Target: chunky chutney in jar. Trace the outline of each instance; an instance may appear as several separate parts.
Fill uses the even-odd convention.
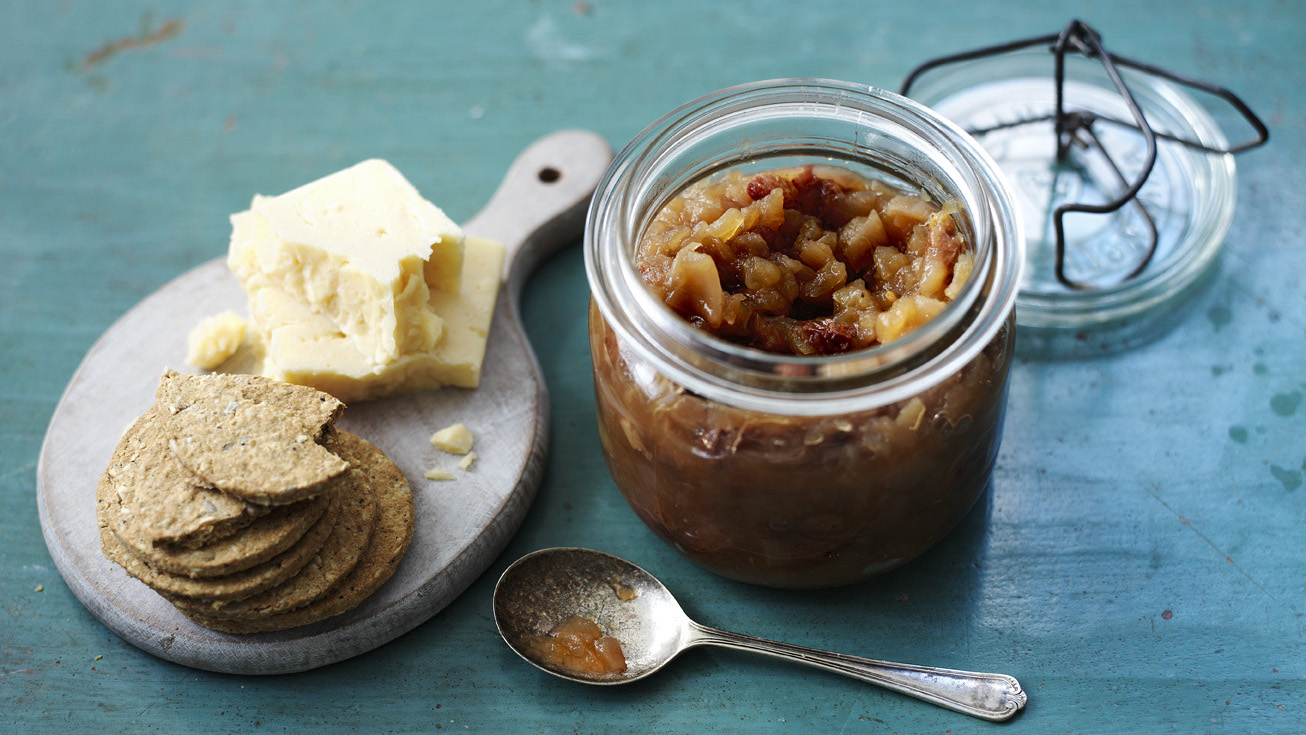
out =
[[[697,326],[723,338],[766,351],[810,355],[835,354],[889,342],[936,316],[961,288],[969,274],[974,260],[951,215],[956,209],[950,202],[942,210],[922,196],[902,192],[839,167],[810,165],[745,175],[737,170],[692,185],[672,199],[651,222],[636,250],[636,264],[645,283],[672,309]]]
[[[773,155],[757,148],[756,119],[738,122],[755,155],[733,167],[728,132],[715,159],[703,154],[702,136],[695,137],[688,170],[671,177],[675,154],[640,155],[640,138],[620,158],[635,158],[599,191],[587,230],[587,265],[594,297],[589,318],[599,431],[605,460],[619,490],[642,521],[668,543],[704,567],[733,579],[780,587],[824,587],[856,582],[899,566],[932,546],[960,521],[989,483],[999,447],[1014,332],[1011,316],[1020,232],[999,177],[987,180],[950,164],[903,172],[900,157],[878,162],[869,147],[848,155],[824,128],[808,157],[785,127]],[[700,103],[720,116],[742,94],[761,106],[778,105],[828,94],[837,110],[855,102],[893,118],[906,108],[909,125],[931,113],[889,94],[839,83],[779,82],[720,93]],[[923,144],[889,125],[887,151]],[[624,191],[621,177],[639,182],[675,180],[674,191],[636,185]],[[639,207],[613,193],[614,189],[647,197]],[[996,211],[985,187],[998,187]],[[943,137],[965,136],[944,126]]]

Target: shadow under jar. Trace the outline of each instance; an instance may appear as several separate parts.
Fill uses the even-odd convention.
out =
[[[721,90],[676,109],[644,130],[618,155],[596,191],[585,231],[585,262],[591,290],[590,340],[599,428],[605,460],[619,490],[644,523],[691,560],[728,578],[776,587],[811,588],[851,584],[887,571],[921,554],[950,531],[970,509],[990,481],[1001,438],[1014,331],[1013,308],[1024,246],[1012,199],[997,167],[970,137],[920,104],[875,88],[825,80],[777,80]],[[644,279],[635,252],[662,208],[696,182],[811,165],[835,166],[894,190],[915,194],[936,203],[967,247],[973,267],[939,313],[888,343],[835,354],[799,354],[764,351],[703,328],[703,319],[675,312]]]

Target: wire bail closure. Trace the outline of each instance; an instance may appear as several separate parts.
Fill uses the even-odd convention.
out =
[[[1096,215],[1113,213],[1132,203],[1148,230],[1149,245],[1139,263],[1119,281],[1126,282],[1142,273],[1155,255],[1159,238],[1156,224],[1138,195],[1156,164],[1158,138],[1214,155],[1236,154],[1263,145],[1270,135],[1265,124],[1238,96],[1226,88],[1107,52],[1097,31],[1080,20],[1073,20],[1059,33],[1003,43],[928,60],[911,71],[902,83],[901,94],[909,96],[913,84],[923,75],[939,67],[1044,46],[1054,55],[1055,109],[1051,114],[1033,116],[966,131],[977,137],[1000,130],[1035,123],[1052,123],[1056,136],[1056,161],[1066,164],[1073,148],[1089,150],[1103,158],[1122,192],[1110,201],[1098,204],[1076,202],[1059,204],[1052,213],[1055,233],[1055,277],[1067,288],[1083,291],[1096,290],[1098,286],[1071,278],[1065,271],[1066,252],[1065,215],[1072,213]],[[1153,129],[1119,70],[1123,67],[1210,94],[1228,103],[1255,132],[1254,138],[1223,147],[1211,147],[1199,141]],[[1068,53],[1099,61],[1130,115],[1128,120],[1094,111],[1069,107],[1065,98],[1065,61]],[[1132,179],[1127,178],[1094,129],[1099,123],[1136,130],[1141,134],[1145,149],[1142,165]]]

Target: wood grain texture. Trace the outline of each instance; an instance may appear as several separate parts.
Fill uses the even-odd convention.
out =
[[[558,683],[523,663],[495,635],[489,604],[494,578],[514,557],[545,546],[584,545],[624,555],[664,579],[696,620],[742,632],[866,656],[1013,673],[1030,692],[1029,706],[1002,733],[1301,733],[1306,705],[1306,404],[1306,230],[1304,6],[1289,2],[1066,0],[1022,4],[953,0],[924,4],[758,0],[746,4],[669,0],[657,3],[558,0],[526,3],[10,3],[0,6],[0,666],[0,710],[6,732],[314,732],[649,733],[977,733],[1000,729],[848,681],[723,652],[692,651],[652,679],[615,691]],[[102,626],[63,583],[42,540],[35,496],[37,455],[53,411],[81,359],[116,318],[173,278],[225,251],[228,213],[245,208],[253,191],[278,192],[372,155],[389,159],[458,222],[472,220],[518,152],[547,130],[592,128],[618,149],[645,125],[680,103],[728,84],[785,76],[823,76],[896,88],[910,67],[930,55],[1055,31],[1076,16],[1098,27],[1110,48],[1233,88],[1271,125],[1270,146],[1238,157],[1238,211],[1218,264],[1169,330],[1125,350],[1091,333],[1075,340],[1083,354],[1046,357],[1024,348],[1013,372],[1005,438],[992,493],[940,547],[901,570],[857,588],[825,593],[778,593],[721,581],[685,561],[646,531],[613,488],[598,450],[585,324],[588,295],[578,241],[542,263],[522,291],[521,317],[549,388],[551,446],[535,502],[506,550],[443,612],[390,643],[342,663],[292,675],[249,678],[195,671],[146,654]],[[155,43],[123,47],[87,67],[85,60],[107,44],[156,32],[175,19],[182,28]]]

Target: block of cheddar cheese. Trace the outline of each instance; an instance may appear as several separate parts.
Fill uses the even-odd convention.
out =
[[[431,308],[444,322],[443,338],[428,350],[410,351],[382,364],[372,361],[335,330],[333,323],[299,303],[286,300],[282,294],[264,293],[264,309],[278,314],[282,324],[269,334],[262,372],[264,376],[313,387],[333,395],[346,403],[406,391],[434,388],[446,385],[473,388],[478,385],[504,261],[504,247],[498,243],[478,238],[466,238],[460,288],[455,294],[444,289],[431,292]]]
[[[476,387],[503,268],[504,247],[491,241],[465,238],[460,228],[426,199],[389,163],[371,159],[276,197],[255,196],[249,210],[233,215],[228,264],[248,296],[250,339],[263,355],[261,373],[266,377],[311,386],[347,402],[444,385]]]
[[[418,191],[388,162],[371,159],[275,197],[254,196],[250,209],[232,216],[233,231],[227,262],[250,297],[253,328],[266,332],[279,326],[280,314],[257,308],[263,304],[295,301],[332,322],[348,343],[373,363],[380,364],[406,354],[429,351],[443,336],[443,320],[428,307],[432,290],[458,291],[464,237],[461,231],[439,208],[422,198]],[[261,298],[264,291],[277,293],[272,299]]]

